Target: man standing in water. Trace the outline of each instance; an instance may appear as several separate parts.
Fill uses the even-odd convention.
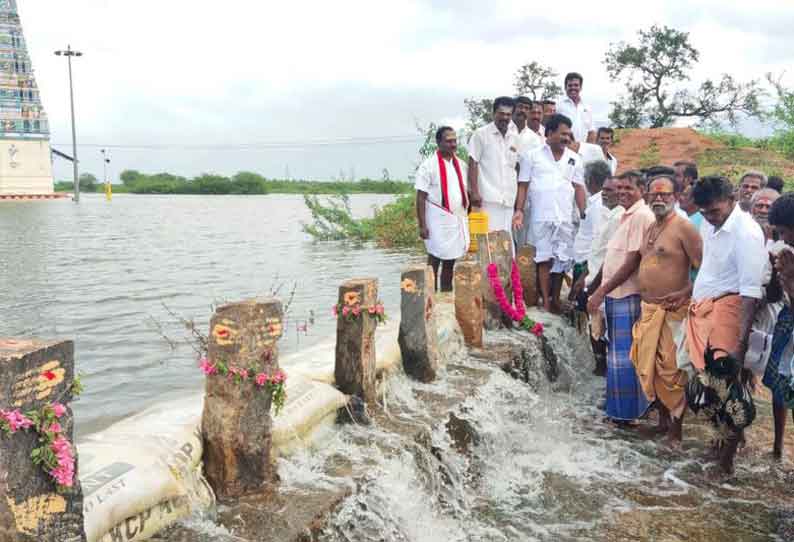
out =
[[[538,265],[538,277],[545,311],[560,313],[560,297],[563,275],[573,264],[573,244],[574,240],[573,209],[574,194],[580,192],[584,201],[583,172],[580,157],[568,148],[571,121],[563,115],[554,115],[548,122],[546,128],[546,144],[522,155],[519,178],[520,182],[529,184],[530,204],[533,213],[530,218],[529,239],[536,249],[535,261]],[[583,200],[580,210],[584,208]]]
[[[646,232],[640,251],[641,259],[638,277],[642,302],[641,319],[634,325],[631,355],[642,388],[649,401],[656,401],[659,412],[659,431],[667,433],[671,444],[680,445],[682,437],[682,422],[686,407],[685,388],[688,376],[677,367],[675,338],[680,336],[682,325],[687,313],[692,290],[689,273],[690,269],[699,267],[702,257],[702,243],[699,234],[689,221],[674,211],[676,189],[672,179],[664,176],[653,178],[649,186],[647,199],[656,220]]]
[[[468,248],[469,240],[467,221],[467,212],[468,204],[465,186],[466,166],[456,158],[457,142],[456,133],[451,127],[443,126],[436,131],[437,152],[425,160],[417,170],[415,183],[416,195],[416,208],[420,237],[424,240],[428,254],[428,263],[434,271],[436,289],[438,289],[439,266],[442,268],[440,279],[442,292],[452,291],[453,272],[455,260],[463,256]]]
[[[693,201],[700,207],[705,221],[701,229],[703,241],[703,260],[694,285],[692,300],[685,325],[686,348],[683,353],[698,372],[706,370],[705,359],[707,348],[714,349],[714,360],[730,355],[735,360],[744,360],[749,336],[758,301],[763,297],[762,286],[765,265],[769,258],[765,249],[764,236],[760,226],[736,204],[733,187],[725,177],[711,176],[699,179],[693,190]],[[736,451],[743,436],[743,429],[733,429],[723,423],[720,429],[727,435],[718,450],[720,465],[725,473],[732,473]],[[739,384],[735,379],[730,384]]]
[[[645,190],[644,177],[638,171],[629,171],[618,177],[617,189],[620,204],[626,209],[618,229],[608,244],[602,272],[602,283],[588,300],[588,313],[595,315],[604,301],[609,341],[607,356],[607,392],[606,415],[623,426],[642,416],[648,408],[648,402],[643,393],[630,357],[632,341],[632,328],[642,312],[638,274],[641,258],[640,252],[646,231],[655,221],[654,215],[643,199]]]
[[[512,235],[512,229],[522,227],[527,188],[525,183],[519,183],[517,179],[517,167],[520,143],[517,132],[509,130],[515,102],[509,97],[500,97],[493,101],[493,122],[478,129],[472,134],[468,147],[469,156],[468,165],[468,183],[472,208],[481,208],[488,216],[489,231],[506,231]]]

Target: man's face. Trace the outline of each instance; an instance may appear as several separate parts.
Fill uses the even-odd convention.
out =
[[[553,150],[558,151],[569,145],[572,139],[571,134],[571,128],[566,125],[561,123],[556,131],[547,134],[547,141],[549,145]]]
[[[543,106],[539,104],[533,104],[530,109],[528,119],[528,123],[533,130],[537,131],[541,123],[543,116]]]
[[[543,104],[543,119],[547,119],[556,114],[556,104]]]
[[[527,104],[518,102],[516,105],[513,115],[514,120],[518,125],[519,121],[523,125],[528,119],[531,106]]]
[[[761,226],[768,226],[768,219],[769,211],[776,198],[772,198],[764,194],[756,198],[753,204],[752,203],[751,213],[753,217]]]
[[[739,194],[740,202],[749,209],[751,197],[754,193],[761,189],[761,179],[753,176],[747,176],[742,181],[739,188]]]
[[[613,138],[612,134],[608,132],[603,131],[598,133],[598,137],[597,139],[598,145],[600,145],[605,152],[613,143]]]
[[[673,210],[675,202],[675,195],[673,183],[668,179],[663,178],[655,180],[650,184],[646,199],[647,202],[657,219],[661,219],[669,215]]]
[[[575,102],[579,100],[580,96],[581,86],[581,81],[578,79],[571,79],[565,84],[566,88],[566,93],[569,98]]]
[[[455,130],[448,130],[443,133],[441,140],[439,144],[439,149],[442,153],[447,155],[454,154],[457,148],[457,138]]]
[[[512,117],[513,109],[512,107],[505,106],[501,106],[494,112],[493,116],[493,120],[497,128],[503,133],[505,133],[509,125],[509,123]]]
[[[779,237],[788,245],[794,247],[794,227],[779,225],[774,227],[777,232]]]
[[[716,228],[720,228],[733,210],[735,199],[732,197],[715,201],[708,205],[700,208],[700,212],[707,221]]]
[[[679,204],[682,209],[689,214],[694,214],[698,210],[692,198],[692,193],[693,187],[690,185],[684,189],[679,199]]]
[[[602,198],[602,202],[604,206],[611,210],[618,205],[618,201],[616,189],[616,178],[608,178],[605,183],[603,187],[601,192]]]
[[[674,176],[676,181],[678,185],[686,189],[684,182],[684,166],[678,165],[680,166],[674,166],[675,175]]]
[[[629,177],[623,179],[617,179],[616,190],[617,190],[618,202],[627,210],[638,201],[642,198],[643,194],[642,190],[638,187],[633,178]]]

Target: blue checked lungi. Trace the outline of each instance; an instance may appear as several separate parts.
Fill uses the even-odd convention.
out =
[[[794,329],[794,314],[790,306],[786,305],[780,312],[774,329],[771,352],[762,381],[764,385],[770,389],[773,395],[773,401],[775,405],[784,405],[783,392],[784,387],[788,385],[789,377],[780,374],[780,366],[781,362],[788,363],[792,360],[781,360],[783,353],[792,337],[792,332]]]
[[[633,420],[643,415],[648,408],[649,403],[641,387],[633,364],[630,358],[630,353],[632,342],[632,328],[641,315],[641,297],[636,294],[618,299],[606,297],[606,317],[609,340],[607,355],[607,378],[606,413],[609,418],[620,420]]]

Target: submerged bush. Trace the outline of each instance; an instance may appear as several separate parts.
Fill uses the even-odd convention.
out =
[[[418,234],[418,228],[415,214],[414,199],[412,195],[399,196],[394,202],[375,208],[373,217],[357,219],[352,216],[349,199],[347,194],[328,198],[322,203],[317,196],[304,196],[304,200],[312,215],[313,223],[303,225],[303,230],[318,241],[345,240],[360,242],[375,241],[378,246],[385,248],[398,248],[415,247],[421,244]]]

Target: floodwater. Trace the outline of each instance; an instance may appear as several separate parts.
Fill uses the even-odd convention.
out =
[[[280,296],[285,302],[295,289],[285,336],[280,342],[282,352],[306,346],[333,333],[335,323],[330,311],[340,282],[353,277],[378,277],[387,311],[399,310],[399,274],[404,266],[419,260],[421,256],[332,243],[316,244],[301,230],[301,223],[311,218],[301,196],[285,195],[253,196],[155,196],[115,195],[111,203],[98,195],[83,194],[79,206],[69,201],[31,202],[3,202],[0,206],[0,336],[31,336],[74,339],[77,369],[84,375],[85,394],[74,404],[78,434],[96,431],[155,402],[199,390],[204,383],[179,318],[193,319],[206,335],[213,304],[267,294],[280,286]],[[370,214],[372,206],[390,202],[393,196],[359,195],[350,197],[353,210],[359,216]]]

